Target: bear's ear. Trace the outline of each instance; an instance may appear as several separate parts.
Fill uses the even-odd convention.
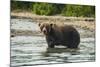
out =
[[[50,25],[52,28],[53,24],[53,23],[51,23]]]
[[[53,24],[54,23],[50,23],[49,26],[50,26],[49,29],[49,33],[51,31]]]
[[[37,25],[40,26],[42,24],[40,23]]]
[[[50,23],[50,26],[51,28],[55,26],[57,24],[53,23]]]

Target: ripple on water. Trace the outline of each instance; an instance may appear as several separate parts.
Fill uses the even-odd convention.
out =
[[[47,64],[58,63],[62,63],[77,62],[88,61],[92,61],[96,60],[94,58],[95,56],[93,52],[94,52],[94,43],[91,43],[92,40],[92,42],[95,40],[90,38],[90,44],[89,42],[89,38],[88,41],[83,39],[81,44],[80,45],[80,49],[75,51],[66,50],[68,49],[66,48],[59,48],[49,49],[48,51],[47,46],[45,40],[45,38],[35,36],[31,37],[33,36],[26,37],[28,36],[17,36],[12,39],[11,52],[11,62],[12,66],[24,66],[39,64]],[[89,46],[91,45],[92,47]]]
[[[22,19],[13,19],[11,20],[11,29],[17,29],[17,30],[32,30],[33,31],[39,30],[38,24],[35,23],[33,23],[33,21],[27,21],[27,20],[31,20],[31,19],[27,19],[27,20],[24,19],[22,20]],[[20,20],[20,21],[19,21]],[[24,21],[23,21],[24,20]]]

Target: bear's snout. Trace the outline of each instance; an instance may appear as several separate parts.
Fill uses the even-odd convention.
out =
[[[42,29],[42,32],[45,34],[47,34],[47,31],[45,27]]]

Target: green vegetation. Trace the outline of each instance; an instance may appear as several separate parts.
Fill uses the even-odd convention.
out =
[[[95,7],[94,6],[90,6],[82,5],[84,6],[80,5],[66,5],[62,12],[62,15],[67,16],[73,16],[80,17],[78,16],[87,17],[94,17],[95,15]]]
[[[53,9],[54,11],[54,9],[52,4],[42,3],[36,3],[34,4],[33,5],[33,13],[41,15],[51,15],[53,11],[54,13]]]
[[[11,11],[16,10],[14,11],[19,11],[17,10],[22,11],[27,11],[31,12],[35,14],[42,15],[59,15],[68,16],[83,17],[95,17],[95,6],[81,5],[75,5],[69,4],[65,5],[67,4],[62,4],[48,3],[44,3],[40,2],[42,3],[30,2],[16,1],[11,1]]]
[[[32,4],[34,3],[29,2],[17,1],[11,1],[11,10],[17,10],[24,11],[22,10],[27,11],[31,11],[32,7]]]

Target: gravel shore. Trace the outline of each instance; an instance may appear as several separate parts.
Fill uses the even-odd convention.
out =
[[[84,17],[86,18],[80,17],[71,17],[57,16],[45,16],[35,15],[29,12],[11,12],[11,18],[30,18],[37,22],[47,22],[60,23],[65,23],[71,25],[77,26],[91,30],[95,30],[95,18],[88,18]]]

